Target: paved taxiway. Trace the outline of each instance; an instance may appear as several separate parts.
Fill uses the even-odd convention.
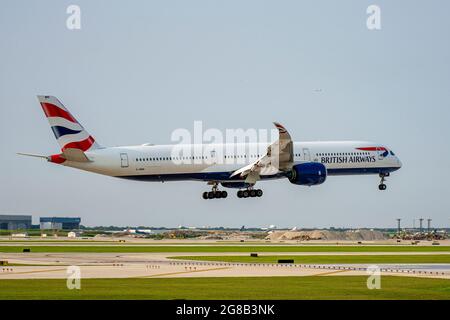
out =
[[[145,278],[158,277],[162,278],[173,277],[245,277],[268,276],[304,276],[351,275],[366,275],[367,264],[329,264],[325,265],[315,264],[297,264],[293,265],[240,263],[210,262],[175,260],[170,260],[166,257],[174,256],[199,255],[203,256],[210,255],[248,255],[248,253],[237,253],[100,253],[8,253],[0,254],[0,260],[6,260],[14,266],[0,267],[0,279],[67,279],[67,266],[75,265],[80,267],[82,278]],[[383,275],[413,276],[450,279],[450,264],[379,264]],[[276,253],[264,253],[264,255],[309,255],[313,253]],[[384,254],[382,253],[353,253],[338,253],[341,254],[356,255],[365,254]],[[416,252],[413,254],[432,254],[427,252]],[[315,253],[318,254],[338,254],[334,253]]]

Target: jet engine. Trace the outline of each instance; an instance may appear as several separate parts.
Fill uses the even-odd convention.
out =
[[[301,185],[305,185],[309,186],[322,184],[326,179],[327,175],[327,171],[325,166],[320,163],[310,162],[308,163],[304,163],[298,164],[293,166],[291,171],[288,176],[290,182],[294,184]]]

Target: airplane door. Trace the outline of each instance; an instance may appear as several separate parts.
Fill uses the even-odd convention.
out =
[[[211,158],[211,162],[212,164],[216,164],[217,163],[216,152],[215,150],[211,150],[210,153]]]
[[[126,153],[122,153],[120,154],[121,162],[121,167],[124,168],[128,168],[129,166],[128,155]]]
[[[303,148],[303,153],[304,161],[311,161],[311,159],[310,152],[308,148]]]

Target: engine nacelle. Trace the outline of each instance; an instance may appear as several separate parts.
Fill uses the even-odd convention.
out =
[[[290,182],[294,184],[301,185],[305,185],[309,186],[322,184],[326,179],[327,175],[327,171],[325,166],[320,163],[310,162],[308,163],[303,163],[294,165],[288,177]]]

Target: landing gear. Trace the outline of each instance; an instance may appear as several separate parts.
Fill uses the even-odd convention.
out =
[[[208,191],[203,192],[202,194],[202,198],[206,200],[209,199],[214,199],[227,198],[228,194],[227,191],[222,191],[218,190],[218,182],[208,182],[209,185],[212,185],[212,190],[208,192]],[[260,197],[263,195],[263,191],[260,189],[253,189],[253,185],[247,184],[247,188],[245,189],[239,190],[237,193],[238,198],[249,198]]]
[[[385,178],[389,176],[389,173],[380,173],[379,175],[381,179],[380,183],[378,187],[380,191],[386,190],[387,187],[385,183],[384,185]]]
[[[209,199],[214,199],[227,198],[228,194],[226,191],[222,191],[218,190],[218,187],[216,182],[214,185],[213,183],[212,191],[208,192],[203,192],[202,196],[204,200]]]
[[[263,191],[260,189],[247,189],[245,190],[239,190],[237,193],[238,198],[259,197],[260,197],[263,195]]]

